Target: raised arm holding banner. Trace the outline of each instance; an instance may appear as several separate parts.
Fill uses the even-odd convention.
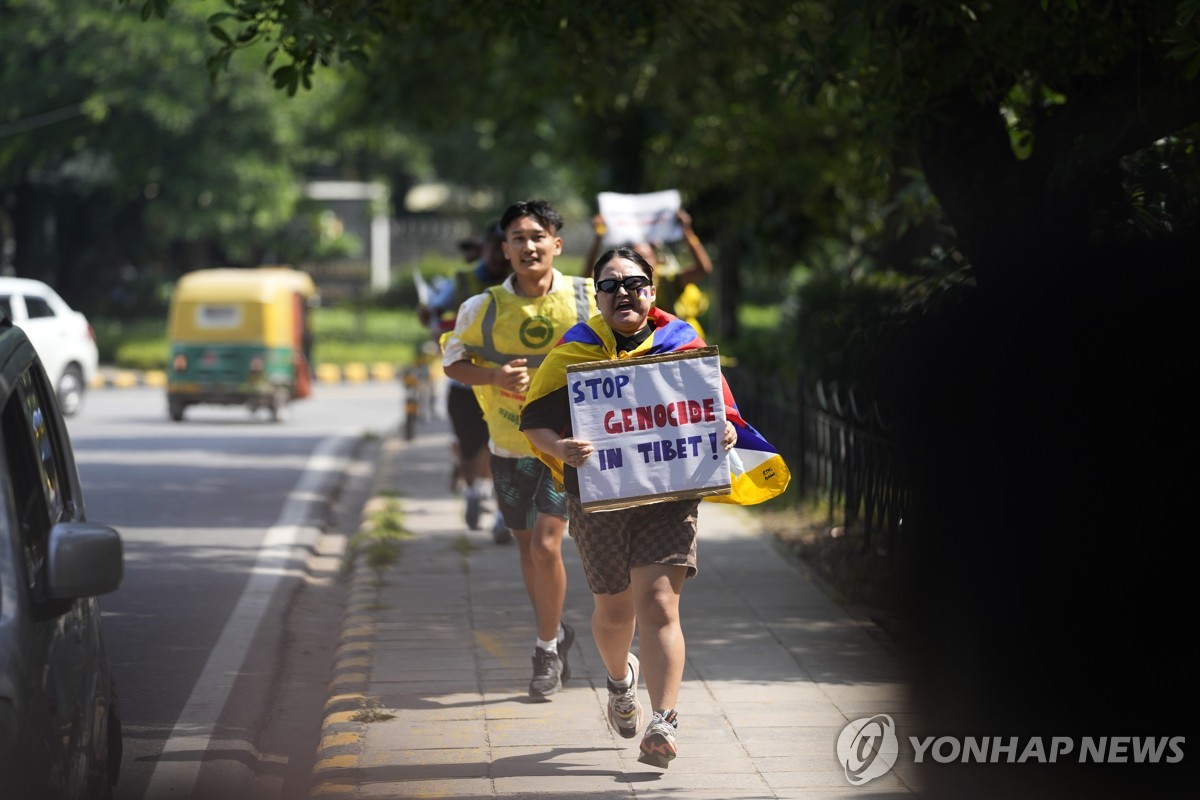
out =
[[[625,194],[610,192],[600,192],[597,197],[599,212],[605,221],[604,246],[613,246],[625,243],[678,241],[683,239],[683,232],[677,215],[681,207],[681,198],[678,190],[672,189],[641,194]]]

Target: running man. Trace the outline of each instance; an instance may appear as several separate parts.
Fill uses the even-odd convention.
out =
[[[543,200],[514,202],[504,213],[500,222],[505,237],[502,247],[514,273],[502,283],[467,300],[460,308],[454,330],[443,337],[443,361],[447,376],[474,387],[488,425],[491,469],[498,507],[518,543],[522,576],[535,614],[537,632],[529,694],[543,699],[559,691],[570,675],[567,655],[576,635],[572,628],[560,622],[566,593],[566,571],[561,557],[566,514],[564,490],[534,453],[518,426],[526,392],[540,363],[566,330],[596,314],[597,307],[591,280],[566,276],[553,267],[554,258],[562,253],[561,215]]]

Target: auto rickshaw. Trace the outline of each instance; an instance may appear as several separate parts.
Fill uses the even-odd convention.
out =
[[[312,389],[312,338],[308,309],[319,302],[315,286],[308,273],[288,267],[262,267],[245,269],[229,268],[202,269],[185,274],[177,283],[169,308],[167,332],[170,346],[167,393],[169,417],[174,421],[182,421],[186,407],[199,404],[246,405],[252,413],[267,408],[273,421],[280,421],[290,401],[310,396]]]

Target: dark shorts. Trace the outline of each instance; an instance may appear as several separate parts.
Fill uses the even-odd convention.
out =
[[[630,568],[655,564],[687,566],[687,578],[697,575],[697,532],[699,499],[665,502],[612,511],[584,513],[579,496],[568,494],[566,503],[569,514],[568,533],[575,542],[589,587],[594,594],[618,594],[630,586]]]
[[[447,396],[447,410],[458,445],[460,457],[464,460],[470,460],[487,444],[489,437],[487,425],[475,394],[471,388],[458,384],[450,383]]]
[[[514,530],[532,530],[538,513],[545,513],[565,519],[567,515],[564,501],[565,493],[562,487],[556,483],[548,467],[534,457],[510,458],[490,454],[490,462],[497,506],[507,526]]]

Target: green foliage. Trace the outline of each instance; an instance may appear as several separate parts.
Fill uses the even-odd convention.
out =
[[[368,513],[359,531],[350,538],[347,555],[350,559],[361,554],[367,566],[379,573],[394,564],[402,555],[402,542],[412,538],[412,533],[404,527],[403,514],[398,501],[389,499],[381,506]]]
[[[100,363],[128,369],[162,369],[166,367],[169,354],[165,331],[165,315],[159,319],[125,321],[109,318],[92,318],[92,323],[99,353]]]
[[[341,306],[334,308],[320,308],[313,314],[314,356],[317,363],[345,364],[350,363],[373,363],[410,364],[415,362],[419,349],[428,339],[428,331],[417,318],[415,311],[394,309]]]
[[[817,0],[697,0],[684,4],[617,0],[600,6],[511,0],[501,13],[483,0],[393,0],[332,4],[319,0],[121,0],[120,4],[27,0],[0,32],[0,120],[37,120],[42,112],[67,115],[38,135],[0,135],[0,186],[32,181],[61,206],[65,192],[88,227],[59,210],[60,228],[82,231],[98,276],[118,262],[142,263],[207,245],[236,261],[267,251],[334,253],[347,245],[288,230],[301,173],[387,179],[398,198],[417,180],[447,180],[463,186],[464,207],[482,218],[516,196],[547,196],[579,220],[597,192],[678,188],[728,282],[720,294],[737,303],[739,286],[755,304],[783,297],[799,263],[818,275],[795,309],[798,338],[823,343],[803,358],[832,373],[860,372],[871,359],[866,340],[919,308],[934,274],[921,266],[932,252],[963,252],[981,283],[998,269],[1028,269],[1050,250],[1115,238],[1160,237],[1197,227],[1197,145],[1200,97],[1191,82],[1200,68],[1200,1],[1049,0],[1031,5],[933,0],[879,4]],[[410,280],[369,302],[400,309],[416,301]]]
[[[384,363],[397,365],[414,363],[428,333],[417,318],[414,311],[376,308],[324,307],[313,310],[312,318],[314,337],[314,358],[317,364],[327,363],[336,365]],[[164,314],[162,318],[125,321],[105,317],[92,319],[101,363],[127,369],[165,369],[170,353]]]
[[[778,337],[784,322],[784,310],[779,303],[770,305],[758,305],[744,304],[738,308],[738,338],[720,342],[720,351],[723,359],[731,359],[739,365],[757,371],[768,372],[779,368],[781,356]]]
[[[294,226],[305,175],[339,168],[368,152],[361,177],[376,178],[384,170],[427,169],[424,151],[385,129],[345,131],[344,89],[343,75],[330,68],[305,92],[291,99],[276,90],[261,68],[271,48],[247,43],[244,59],[231,61],[217,82],[203,69],[211,36],[204,20],[228,6],[221,0],[114,4],[108,0],[25,0],[5,10],[0,33],[0,237],[15,245],[14,263],[18,274],[47,279],[85,311],[108,311],[103,300],[127,264],[167,281],[185,269],[215,264],[254,264],[269,260],[311,261],[335,256],[362,245],[348,237],[336,237],[304,215]]]
[[[319,263],[363,254],[365,249],[359,237],[346,230],[332,209],[320,209],[310,202],[302,202],[297,208],[297,212],[290,222],[273,240],[270,248],[278,263],[297,264]]]
[[[951,258],[926,260],[919,275],[905,275],[890,271],[872,271],[855,274],[828,269],[798,269],[793,276],[790,296],[782,302],[764,306],[744,306],[739,309],[739,338],[722,346],[722,354],[736,358],[738,364],[761,374],[800,372],[815,380],[860,386],[879,396],[891,376],[891,349],[914,321],[941,313],[945,305],[959,303],[975,286],[970,270]]]
[[[908,282],[905,278],[892,273],[879,273],[866,278],[855,280],[834,272],[822,271],[814,274],[799,288],[793,322],[791,349],[803,371],[816,378],[860,385],[869,380],[878,361],[879,352],[875,348],[885,343]]]

